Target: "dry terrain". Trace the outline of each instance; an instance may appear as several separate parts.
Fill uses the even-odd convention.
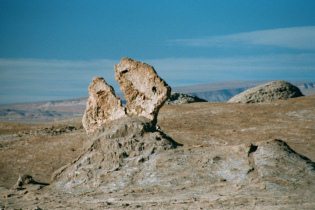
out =
[[[104,178],[104,184],[88,191],[81,191],[77,189],[73,192],[63,190],[50,180],[53,172],[74,160],[86,151],[89,138],[82,127],[80,117],[66,120],[40,123],[0,122],[0,209],[150,209],[315,209],[315,167],[314,163],[315,157],[315,95],[264,104],[197,103],[180,105],[166,105],[161,109],[158,119],[159,127],[177,142],[184,145],[171,150],[162,151],[152,155],[145,161],[136,165],[125,165]],[[36,181],[51,184],[47,186],[36,185],[17,190],[12,188],[20,174],[31,174]],[[127,184],[123,186],[112,187],[116,184]],[[273,141],[278,138],[283,141]]]

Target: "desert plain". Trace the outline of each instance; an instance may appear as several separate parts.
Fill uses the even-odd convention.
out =
[[[0,208],[5,209],[315,209],[315,174],[314,170],[315,150],[315,96],[313,95],[268,103],[254,104],[235,104],[207,102],[177,105],[164,105],[158,116],[158,125],[163,132],[181,145],[173,149],[151,154],[147,160],[140,163],[128,177],[127,186],[109,189],[95,188],[95,190],[70,192],[59,190],[52,183],[51,177],[56,170],[78,158],[87,149],[86,145],[91,137],[86,134],[81,123],[81,116],[70,117],[51,120],[40,119],[35,122],[0,122]],[[30,174],[38,183],[45,183],[50,185],[31,185],[19,190],[13,188],[20,174]],[[125,176],[130,168],[128,164],[113,174],[110,182],[118,182],[119,176]],[[81,113],[82,107],[76,107],[77,112]]]

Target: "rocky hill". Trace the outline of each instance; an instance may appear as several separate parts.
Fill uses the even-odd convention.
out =
[[[256,103],[271,102],[273,101],[283,99],[281,100],[303,96],[303,95],[299,89],[295,86],[285,81],[274,81],[267,83],[247,90],[231,98],[228,102],[229,103]]]

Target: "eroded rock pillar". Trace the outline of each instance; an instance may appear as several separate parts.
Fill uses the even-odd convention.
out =
[[[136,61],[130,58],[122,58],[119,64],[115,65],[115,78],[119,84],[121,90],[124,94],[127,102],[126,107],[127,114],[131,116],[138,116],[147,118],[151,120],[156,120],[159,110],[164,103],[170,95],[171,89],[165,81],[159,77],[153,67],[147,64],[142,62]]]

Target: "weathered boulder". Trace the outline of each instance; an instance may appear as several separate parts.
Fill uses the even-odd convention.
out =
[[[273,81],[268,83],[267,83],[247,90],[231,98],[228,102],[229,103],[257,103],[270,102],[281,99],[286,99],[303,96],[303,95],[299,89],[299,88],[285,81]]]
[[[153,121],[155,121],[157,117],[158,112],[161,107],[165,102],[170,95],[171,89],[166,82],[159,77],[153,67],[145,63],[140,62],[129,58],[122,58],[119,64],[115,65],[115,78],[119,84],[122,92],[124,93],[126,101],[126,108],[127,114],[131,116],[135,116],[144,117]]]
[[[95,77],[89,87],[89,96],[84,114],[82,119],[82,123],[87,133],[91,133],[95,131],[101,127],[106,123],[126,116],[125,108],[122,105],[121,101],[115,94],[113,87],[107,84],[105,80],[100,77]]]
[[[180,93],[178,93],[174,92],[174,94],[173,92],[168,100],[167,98],[166,104],[183,104],[199,102],[207,102],[207,101],[198,97],[186,94]]]

